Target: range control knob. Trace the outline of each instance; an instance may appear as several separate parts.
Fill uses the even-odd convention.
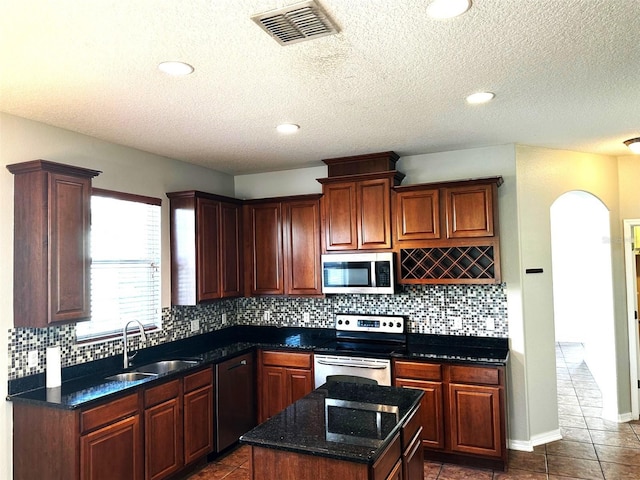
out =
[[[343,321],[344,320],[339,319],[337,323],[340,325],[342,325]]]
[[[386,327],[387,326],[387,322],[383,322],[383,327]]]
[[[349,320],[345,320],[345,324],[348,325],[350,324],[350,321]]]
[[[398,327],[396,328],[401,328],[402,324],[401,326],[401,322],[397,322],[396,326]]]

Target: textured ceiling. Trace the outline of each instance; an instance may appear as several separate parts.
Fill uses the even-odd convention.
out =
[[[0,110],[8,113],[233,174],[270,171],[320,164],[320,159],[391,150],[402,156],[508,143],[515,143],[614,155],[628,154],[622,140],[640,135],[640,0],[475,0],[466,15],[446,21],[431,20],[424,12],[429,0],[318,0],[339,27],[340,34],[282,47],[249,19],[252,15],[298,2],[278,0],[0,0]],[[156,65],[163,60],[183,60],[196,68],[191,76],[176,78],[159,73]],[[464,97],[480,89],[496,92],[495,101],[483,106],[467,106]],[[298,123],[303,128],[293,136],[277,135],[275,125],[284,122]]]

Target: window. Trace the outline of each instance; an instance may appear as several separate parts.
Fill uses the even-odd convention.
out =
[[[93,188],[91,202],[91,320],[77,323],[76,332],[78,341],[85,341],[119,334],[126,323],[131,320],[139,320],[146,329],[160,327],[161,318],[160,295],[160,227],[161,199],[151,198]]]

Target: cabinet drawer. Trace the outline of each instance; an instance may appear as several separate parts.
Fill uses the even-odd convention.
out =
[[[168,400],[178,397],[180,392],[180,380],[178,379],[156,386],[148,388],[144,393],[144,404],[145,408],[151,407]]]
[[[299,368],[311,368],[312,362],[312,358],[310,353],[297,353],[278,351],[262,351],[262,361],[263,365],[269,365]]]
[[[212,379],[213,379],[211,366],[203,370],[184,376],[184,393],[187,393],[202,387],[207,386],[212,384]]]
[[[81,412],[80,416],[81,420],[80,428],[82,434],[91,431],[120,419],[137,413],[138,409],[138,394],[133,394],[128,396],[117,399],[91,409]]]
[[[468,383],[494,385],[500,385],[500,373],[497,368],[483,367],[457,366],[450,366],[450,382]]]
[[[418,362],[396,361],[394,365],[395,367],[395,374],[396,378],[410,378],[424,380],[438,381],[442,380],[442,366],[437,364],[424,363]]]

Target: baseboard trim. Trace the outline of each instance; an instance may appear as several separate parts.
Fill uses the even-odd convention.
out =
[[[510,439],[508,443],[509,449],[514,450],[530,452],[533,451],[535,446],[540,445],[563,439],[559,429],[532,436],[529,441],[519,440],[514,440]]]

